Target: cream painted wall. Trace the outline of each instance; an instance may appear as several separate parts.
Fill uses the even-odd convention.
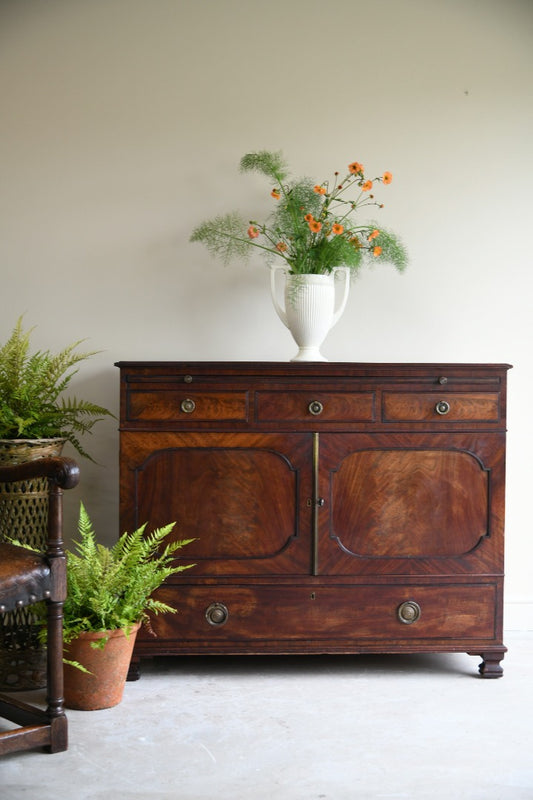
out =
[[[533,107],[533,2],[526,0],[268,0],[3,0],[0,6],[0,248],[2,271],[0,341],[4,341],[20,312],[35,330],[36,345],[56,349],[81,336],[102,353],[82,368],[74,383],[75,393],[118,410],[118,360],[155,359],[287,360],[295,347],[275,315],[269,297],[267,272],[261,261],[225,269],[188,240],[190,228],[209,215],[236,207],[258,216],[270,205],[259,177],[238,174],[240,155],[255,149],[282,149],[297,173],[322,179],[356,159],[375,174],[389,168],[395,175],[380,220],[401,233],[411,253],[411,266],[403,277],[384,266],[364,274],[353,287],[346,314],[325,343],[324,352],[331,360],[511,362],[510,382],[507,535],[507,626],[533,628],[532,543],[529,495],[532,482],[532,262],[530,250]],[[67,499],[67,517],[72,527],[82,497],[102,537],[112,541],[117,531],[118,437],[115,421],[103,422],[86,444],[102,466],[83,463],[83,485]]]

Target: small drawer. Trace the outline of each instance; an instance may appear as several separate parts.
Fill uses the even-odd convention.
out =
[[[256,395],[256,417],[258,422],[280,421],[303,422],[315,424],[325,422],[373,422],[375,417],[374,410],[375,404],[373,392],[333,392],[311,391],[279,391],[265,392],[259,391]]]
[[[148,390],[133,390],[128,393],[127,414],[128,421],[153,421],[162,422],[177,421],[185,423],[199,421],[245,421],[247,417],[247,396],[245,392],[236,392],[204,391],[200,392],[184,389],[179,391],[171,390],[152,391]]]
[[[481,422],[497,422],[500,418],[499,396],[498,392],[490,393],[453,393],[443,392],[439,394],[434,393],[383,392],[383,422],[393,421],[420,422],[458,422],[462,421]]]

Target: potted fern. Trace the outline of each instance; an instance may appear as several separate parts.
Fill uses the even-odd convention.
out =
[[[8,339],[0,348],[0,464],[17,464],[40,457],[60,455],[66,441],[70,442],[79,454],[93,460],[81,444],[80,436],[91,432],[96,422],[106,416],[113,416],[111,412],[99,405],[64,395],[81,362],[96,353],[80,351],[81,340],[75,342],[56,353],[31,348],[32,328],[24,331],[23,318],[19,317]],[[6,615],[0,633],[0,689],[38,689],[45,684],[45,654],[38,641],[39,628],[33,610],[28,608]],[[0,519],[4,528],[27,545],[40,549],[45,541],[48,509],[47,480],[41,479],[10,485],[0,485]]]
[[[90,458],[80,441],[80,436],[91,431],[96,422],[105,416],[112,416],[111,412],[99,405],[73,397],[67,398],[63,395],[77,371],[77,365],[97,352],[79,352],[83,339],[74,342],[55,354],[47,350],[31,351],[31,335],[34,328],[24,331],[20,316],[9,338],[0,349],[0,446],[0,460],[12,461],[2,456],[2,450],[12,449],[13,445],[19,445],[20,453],[14,457],[21,461],[27,460],[34,452],[41,456],[45,444],[53,440],[56,447],[61,447],[65,441],[69,441],[80,455]],[[45,455],[59,455],[56,451]]]
[[[82,502],[80,509],[78,528],[79,538],[72,550],[67,550],[67,574],[68,596],[64,606],[65,680],[65,705],[70,708],[92,710],[114,706],[121,700],[137,632],[142,623],[150,627],[149,614],[176,613],[176,609],[156,599],[152,594],[166,579],[194,565],[175,565],[174,558],[175,552],[193,540],[168,539],[175,522],[148,533],[144,524],[132,533],[123,533],[115,544],[109,548],[97,542],[91,521]]]

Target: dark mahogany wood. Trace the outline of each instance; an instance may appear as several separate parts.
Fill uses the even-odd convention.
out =
[[[482,656],[481,675],[498,678],[505,649],[502,641],[506,390],[507,365],[199,362],[121,362],[120,530],[130,530],[147,521],[152,528],[176,520],[175,537],[197,539],[179,554],[183,561],[197,566],[163,585],[157,596],[178,608],[179,613],[153,619],[154,638],[145,632],[138,635],[130,676],[137,677],[140,658],[161,654],[463,652]]]

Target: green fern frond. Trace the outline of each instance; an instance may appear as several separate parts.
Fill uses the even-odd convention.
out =
[[[47,351],[40,351],[30,354],[30,336],[33,330],[23,331],[21,316],[17,321],[9,338],[0,349],[0,438],[11,439],[31,439],[60,437],[70,441],[80,454],[91,458],[79,442],[78,435],[91,432],[94,425],[106,416],[113,416],[108,410],[98,405],[63,396],[72,379],[78,373],[77,365],[99,351],[81,352],[77,350],[84,340],[78,340],[54,355]]]
[[[171,523],[148,533],[146,523],[131,533],[123,533],[110,549],[97,542],[93,527],[83,503],[81,503],[78,527],[79,539],[67,554],[67,573],[68,595],[64,608],[64,624],[65,640],[69,641],[83,630],[102,631],[120,628],[128,629],[138,622],[146,619],[148,614],[175,613],[176,609],[151,596],[166,579],[194,565],[175,564],[174,555],[176,551],[193,540],[168,540],[176,523]]]

